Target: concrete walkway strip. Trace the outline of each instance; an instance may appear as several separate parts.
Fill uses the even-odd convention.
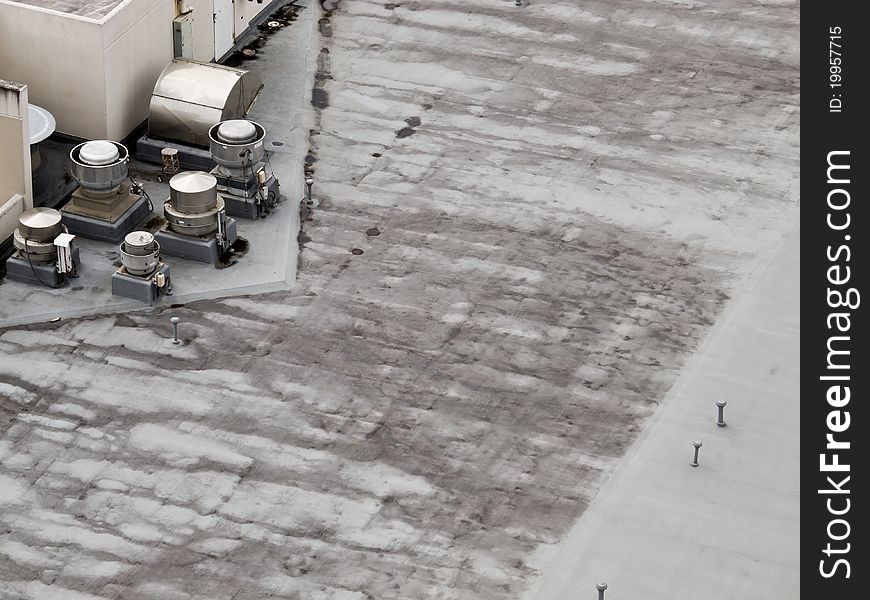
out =
[[[595,598],[597,582],[608,582],[608,598],[656,600],[753,598],[776,600],[799,597],[799,237],[797,227],[767,267],[746,285],[686,369],[618,471],[560,545],[543,547],[535,559],[542,572],[525,596],[526,600],[549,600],[557,598]],[[728,401],[727,427],[716,427],[718,398]],[[703,441],[699,468],[691,468],[692,440]]]

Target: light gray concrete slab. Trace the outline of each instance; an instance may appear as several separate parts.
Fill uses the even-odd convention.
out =
[[[799,424],[800,315],[799,268],[800,237],[797,225],[768,266],[747,282],[691,361],[621,466],[563,542],[554,547],[542,547],[534,562],[542,571],[524,599],[595,598],[594,585],[601,580],[609,584],[608,598],[662,600],[701,598],[707,600],[799,598]],[[716,399],[726,399],[725,427],[716,427]],[[692,440],[703,441],[698,468],[691,468]]]

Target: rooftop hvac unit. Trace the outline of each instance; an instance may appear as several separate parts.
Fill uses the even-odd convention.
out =
[[[135,231],[126,235],[120,246],[120,250],[122,266],[112,275],[112,294],[133,298],[144,302],[151,303],[161,296],[171,294],[170,267],[162,261],[160,255],[160,244],[151,233],[144,231]]]
[[[16,251],[6,262],[7,278],[30,283],[39,283],[48,287],[60,287],[71,277],[76,277],[79,263],[79,251],[73,244],[75,236],[70,234],[62,221],[61,212],[50,208],[38,207],[23,211],[19,217],[19,224],[13,235],[13,243]]]
[[[214,161],[217,165],[210,173],[216,177],[219,193],[225,203],[227,214],[237,217],[251,219],[267,216],[280,199],[280,186],[267,161],[264,143],[266,132],[262,126],[252,121],[240,119],[224,121],[213,126],[209,129],[210,152]]]
[[[170,197],[164,204],[164,215],[167,223],[157,232],[155,237],[165,254],[202,262],[215,264],[227,258],[232,251],[233,244],[237,241],[236,222],[226,214],[224,200],[217,194],[217,179],[209,173],[198,171],[186,171],[174,175],[170,180]]]
[[[108,140],[94,140],[77,145],[70,151],[71,173],[80,186],[73,192],[69,201],[62,209],[64,222],[72,232],[87,238],[116,243],[151,216],[151,209],[147,194],[128,178],[129,153],[124,145]]]

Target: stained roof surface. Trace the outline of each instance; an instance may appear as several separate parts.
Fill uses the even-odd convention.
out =
[[[247,223],[251,248],[234,267],[210,271],[228,292],[198,302],[179,298],[193,277],[182,259],[170,259],[176,296],[153,309],[106,313],[99,305],[94,272],[118,258],[110,245],[82,260],[82,276],[60,291],[3,280],[0,290],[0,600],[387,600],[544,600],[593,597],[595,581],[609,582],[608,598],[798,598],[799,286],[799,5],[748,0],[682,3],[627,0],[508,2],[500,0],[348,0],[305,3],[291,27],[279,27],[244,65],[266,84],[249,117],[267,128],[267,145],[285,200],[267,220]],[[291,286],[263,294],[239,283],[245,268],[275,253],[298,266]],[[311,205],[302,201],[301,227],[281,248],[262,235],[304,199],[301,160],[308,154],[314,178]],[[64,302],[40,322],[3,326],[48,297]],[[60,312],[84,296],[97,308],[84,318]],[[715,399],[727,399],[726,428],[715,425]],[[699,468],[689,467],[692,440],[703,440]],[[142,179],[158,208],[166,189]],[[178,346],[171,343],[170,317],[181,318]]]

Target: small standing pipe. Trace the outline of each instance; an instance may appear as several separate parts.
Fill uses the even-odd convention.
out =
[[[172,340],[171,340],[173,344],[179,344],[180,342],[178,335],[178,324],[180,321],[180,317],[171,317],[170,321],[172,325]]]
[[[699,455],[699,450],[702,445],[702,441],[693,441],[694,453],[693,462],[689,464],[694,467],[699,467],[699,460],[698,462]]]
[[[722,427],[726,427],[726,423],[724,420],[724,409],[727,403],[724,399],[719,399],[721,400],[717,400],[716,405],[718,409],[718,413],[717,426]]]
[[[606,583],[602,582],[596,585],[596,589],[598,590],[598,600],[604,600],[605,596],[605,591],[608,587]]]
[[[305,183],[307,187],[306,200],[311,203],[312,195],[312,186],[314,182],[314,180],[310,177],[305,179]]]

